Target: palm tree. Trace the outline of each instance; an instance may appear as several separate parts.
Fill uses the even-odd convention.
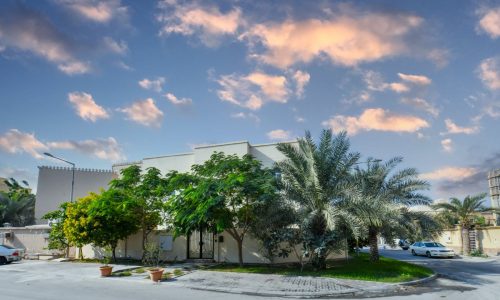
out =
[[[427,197],[423,195],[419,191],[429,188],[429,184],[422,180],[418,179],[418,172],[413,167],[395,171],[396,166],[403,161],[401,157],[397,157],[382,163],[378,160],[369,159],[365,170],[357,167],[352,179],[352,186],[347,190],[347,196],[342,204],[343,208],[351,213],[356,219],[355,224],[362,228],[360,232],[368,238],[370,249],[370,261],[379,261],[378,242],[378,237],[382,236],[388,241],[393,241],[397,236],[405,233],[415,224],[413,220],[425,217],[410,213],[407,208],[416,205],[428,205],[432,201]],[[402,220],[412,219],[411,223],[406,223]]]
[[[21,187],[16,180],[11,178],[5,181],[9,188],[9,192],[0,192],[0,224],[9,223],[15,226],[24,226],[33,224],[35,221],[34,217],[35,199],[35,195],[31,194],[29,189]],[[27,182],[23,181],[24,185],[28,186]]]
[[[474,223],[474,217],[478,212],[491,211],[495,209],[483,207],[483,201],[487,194],[486,193],[482,193],[472,196],[468,195],[462,201],[457,198],[451,198],[449,203],[439,203],[432,206],[436,210],[442,209],[442,213],[446,214],[458,220],[461,228],[461,237],[462,241],[461,252],[470,255],[469,235],[469,231]]]
[[[278,163],[277,166],[281,173],[282,189],[285,197],[294,203],[299,220],[303,220],[298,226],[303,233],[305,249],[305,254],[309,256],[315,268],[321,269],[326,268],[326,258],[331,250],[338,246],[339,233],[334,231],[336,224],[340,219],[341,213],[336,208],[343,191],[342,187],[347,183],[352,168],[360,157],[359,153],[349,152],[350,144],[345,132],[333,137],[330,130],[323,130],[318,145],[314,141],[308,131],[304,138],[298,138],[298,147],[290,144],[278,144],[278,150],[284,154],[286,159]]]

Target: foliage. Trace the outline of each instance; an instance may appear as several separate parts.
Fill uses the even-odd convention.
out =
[[[307,267],[303,270],[298,266],[294,265],[282,266],[249,266],[241,267],[229,264],[218,265],[209,269],[211,271],[268,274],[275,274],[291,276],[297,275],[306,276],[312,276],[358,280],[362,280],[384,282],[401,282],[414,280],[427,277],[432,275],[433,271],[425,267],[412,264],[388,258],[381,257],[379,261],[375,263],[370,263],[369,255],[361,252],[360,255],[354,257],[348,261],[339,261],[327,263],[327,268],[321,270],[317,270]]]
[[[140,222],[137,212],[139,209],[139,204],[135,199],[128,197],[128,195],[119,190],[109,189],[110,190],[104,191],[90,202],[87,208],[87,214],[91,230],[88,235],[92,244],[101,247],[110,247],[112,252],[113,260],[116,261],[115,250],[119,241],[138,231]]]
[[[25,181],[22,182],[24,187],[13,178],[9,179],[4,181],[9,189],[7,192],[0,192],[0,224],[9,223],[16,227],[20,227],[34,224],[35,222],[34,212],[35,206],[35,195],[31,193],[28,183]]]
[[[462,201],[457,198],[451,198],[449,203],[440,203],[433,205],[434,210],[439,210],[439,215],[452,217],[457,220],[462,230],[462,253],[470,254],[469,239],[469,231],[475,222],[477,213],[487,211],[493,211],[494,209],[483,206],[483,203],[486,193],[483,193],[472,196],[468,195]]]
[[[181,270],[179,269],[175,269],[174,268],[173,273],[175,276],[180,276],[184,274],[185,273]]]
[[[278,144],[278,150],[284,154],[286,159],[276,164],[282,174],[281,189],[284,196],[294,203],[297,220],[301,220],[296,224],[303,247],[302,255],[309,258],[315,268],[322,269],[326,268],[326,258],[331,251],[339,250],[342,245],[342,237],[337,230],[343,220],[347,220],[348,216],[338,209],[337,203],[343,194],[343,189],[348,182],[350,169],[356,164],[360,154],[349,151],[350,145],[345,131],[334,138],[330,130],[323,130],[319,144],[314,142],[308,131],[304,138],[298,138],[298,147],[290,144]],[[345,221],[343,226],[348,226],[350,222]]]
[[[158,244],[153,242],[148,242],[146,245],[145,250],[142,261],[145,266],[157,267],[159,266],[161,250]]]
[[[191,174],[172,173],[169,178],[171,195],[165,206],[176,236],[205,228],[211,229],[217,232],[227,231],[238,244],[239,262],[243,265],[242,246],[243,240],[251,225],[258,216],[255,213],[255,208],[259,203],[268,201],[277,195],[274,176],[271,170],[263,168],[258,160],[246,155],[241,158],[235,155],[226,155],[220,152],[213,154],[209,160],[200,165],[193,165]]]
[[[477,249],[472,251],[471,250],[470,256],[475,257],[481,257],[486,258],[489,256],[485,254],[479,249]]]
[[[69,245],[78,247],[81,249],[83,246],[92,242],[91,234],[93,233],[93,224],[88,215],[88,209],[90,205],[94,200],[98,199],[99,195],[91,192],[88,196],[81,198],[75,202],[71,203],[66,203],[66,209],[65,211],[66,215],[64,219],[63,230]],[[81,254],[79,258],[83,258]]]
[[[51,229],[49,234],[48,243],[48,249],[64,251],[68,249],[69,243],[64,232],[64,222],[66,218],[66,214],[67,202],[60,204],[59,209],[45,214],[42,218],[50,221],[50,225]]]
[[[162,222],[162,218],[163,200],[168,192],[166,188],[168,182],[161,176],[161,172],[156,168],[148,168],[145,173],[141,174],[141,168],[134,165],[121,170],[121,176],[110,183],[110,190],[121,192],[138,203],[138,208],[135,212],[140,220],[140,227],[143,232],[142,247],[144,252],[149,234]]]

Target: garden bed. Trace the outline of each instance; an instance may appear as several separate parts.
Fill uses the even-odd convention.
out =
[[[361,253],[357,256],[354,256],[347,261],[343,261],[337,260],[328,262],[327,269],[325,270],[314,271],[310,266],[306,266],[302,272],[299,266],[294,265],[280,266],[256,265],[240,267],[234,264],[225,264],[214,266],[207,270],[213,271],[247,273],[305,276],[311,276],[359,280],[383,282],[390,282],[390,283],[410,281],[428,277],[433,275],[433,271],[425,267],[384,257],[380,257],[380,262],[369,262],[369,254]]]

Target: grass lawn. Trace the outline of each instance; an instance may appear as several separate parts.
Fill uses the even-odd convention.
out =
[[[326,270],[320,271],[315,271],[306,266],[302,273],[299,266],[247,266],[241,267],[231,264],[217,265],[207,270],[214,271],[248,273],[291,275],[314,276],[337,278],[384,282],[402,282],[427,277],[433,274],[433,271],[425,267],[412,264],[388,258],[381,257],[379,262],[374,263],[370,262],[368,254],[360,253],[358,258],[355,256],[347,262],[338,260],[329,262]]]

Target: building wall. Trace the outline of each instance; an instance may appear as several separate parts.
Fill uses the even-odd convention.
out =
[[[495,208],[500,208],[500,169],[496,170],[488,173],[488,179],[489,187],[491,202],[491,206]]]
[[[37,224],[43,224],[47,221],[42,219],[43,215],[58,208],[61,203],[70,201],[71,196],[72,168],[40,166],[39,169],[38,184],[35,207],[35,216]],[[80,198],[86,196],[91,192],[99,192],[100,189],[106,189],[109,182],[115,177],[114,173],[110,170],[76,169],[75,172],[74,193],[73,200],[75,201]]]
[[[482,252],[486,254],[491,256],[495,256],[500,255],[500,226],[492,226],[490,227],[477,228],[477,245]],[[461,237],[461,231],[458,227],[457,229],[445,230],[437,241],[454,250],[458,253],[460,253],[462,244]]]
[[[25,249],[25,253],[30,254],[55,254],[59,252],[56,250],[50,250],[46,249],[48,244],[47,240],[49,233],[49,228],[35,228],[38,226],[29,226],[25,227],[0,227],[0,244],[4,244],[16,248]],[[13,237],[9,238],[5,237],[5,233],[11,233]]]

